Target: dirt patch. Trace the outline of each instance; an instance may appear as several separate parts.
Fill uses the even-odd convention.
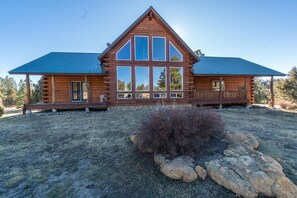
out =
[[[121,197],[125,196],[142,197],[235,197],[233,193],[218,185],[208,178],[203,182],[199,180],[187,185],[181,181],[174,181],[161,174],[157,165],[153,162],[153,158],[139,153],[127,137],[138,128],[142,117],[146,116],[147,110],[137,109],[139,110],[111,111],[94,112],[88,113],[84,112],[38,113],[30,115],[0,118],[0,197],[26,197],[30,196],[65,197],[81,197],[85,196],[92,197]],[[227,129],[237,131],[249,131],[261,141],[259,150],[265,154],[273,157],[281,163],[287,176],[296,184],[297,180],[297,156],[296,152],[297,138],[297,114],[272,110],[255,109],[251,110],[241,109],[224,109],[219,111],[226,123]],[[206,152],[218,154],[223,145],[219,146]],[[203,160],[203,156],[196,160]]]

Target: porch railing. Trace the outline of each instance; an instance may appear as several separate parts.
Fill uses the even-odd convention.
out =
[[[208,101],[224,101],[241,100],[246,100],[247,98],[247,92],[245,91],[221,91],[223,92],[217,91],[195,91],[195,100]]]

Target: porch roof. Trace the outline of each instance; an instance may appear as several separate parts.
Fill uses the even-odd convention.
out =
[[[227,57],[208,57],[206,56],[202,57],[203,56],[199,57],[200,61],[198,63],[194,64],[194,74],[197,75],[241,75],[262,76],[285,76],[285,74],[252,62],[246,60],[241,58]]]
[[[52,52],[32,61],[14,69],[8,72],[11,74],[34,74],[38,75],[49,74],[90,74],[88,75],[95,74],[106,74],[102,66],[100,61],[98,59],[99,53],[87,53],[65,52]]]

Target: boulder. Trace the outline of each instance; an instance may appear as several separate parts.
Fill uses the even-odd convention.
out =
[[[168,177],[172,179],[177,179],[175,180],[181,179],[185,182],[191,182],[195,181],[198,177],[198,176],[194,168],[196,166],[193,164],[194,160],[188,156],[180,156],[172,160],[165,163],[164,162],[164,158],[157,155],[155,160],[157,164],[161,165],[161,172]]]
[[[245,197],[256,197],[259,195],[258,194],[254,188],[253,188],[249,182],[241,178],[241,176],[239,175],[233,170],[227,167],[221,165],[221,164],[218,159],[207,163],[206,162],[207,166],[208,175],[215,181],[220,185],[221,185],[237,194],[238,194]]]
[[[139,132],[137,131],[133,133],[129,136],[129,137],[133,144],[137,146],[139,146],[139,138],[138,140]],[[150,147],[146,148],[145,152],[150,153],[154,153],[154,149],[152,148],[148,148]]]
[[[207,171],[202,167],[198,165],[195,167],[195,170],[198,175],[200,179],[205,180],[205,179],[207,176]]]
[[[155,163],[161,167],[164,165],[165,165],[166,161],[167,162],[169,161],[167,160],[166,159],[163,155],[159,154],[155,154],[154,157],[154,159]]]
[[[251,147],[255,149],[258,148],[259,144],[258,140],[252,135],[250,133],[246,132],[227,132],[225,136],[226,139],[230,142],[234,144],[240,144],[238,143],[244,144]]]
[[[259,194],[267,196],[280,197],[297,197],[297,186],[284,175],[282,165],[271,157],[267,156],[260,152],[255,150],[259,145],[258,141],[252,136],[245,133],[228,133],[225,138],[231,143],[224,152],[225,157],[207,162],[206,163],[207,171],[209,176],[220,185],[225,187],[235,193],[244,197],[257,197]]]
[[[297,188],[295,184],[287,178],[285,177],[283,177],[276,181],[274,185],[272,187],[273,194],[280,198],[296,198],[297,196]]]

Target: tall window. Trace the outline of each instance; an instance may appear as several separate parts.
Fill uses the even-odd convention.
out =
[[[72,101],[76,102],[80,102],[84,100],[87,100],[88,95],[88,91],[89,83],[87,84],[84,82],[71,82],[71,93]]]
[[[156,91],[166,91],[166,76],[167,78],[166,72],[166,68],[164,67],[153,67],[153,90]]]
[[[153,37],[152,40],[152,49],[153,57],[153,61],[166,61],[166,41],[165,37]]]
[[[127,92],[132,91],[131,71],[131,67],[129,66],[118,66],[117,69],[117,90],[120,92]]]
[[[119,49],[119,51],[117,51],[116,55],[116,59],[119,60],[131,60],[131,41],[129,40],[128,42]]]
[[[170,91],[182,91],[183,89],[183,68],[181,67],[171,67],[170,70]]]
[[[149,67],[135,67],[135,90],[138,91],[149,91],[149,85],[150,87],[149,78]]]
[[[183,61],[183,57],[182,55],[176,47],[170,42],[169,43],[169,57],[170,61],[175,62],[181,62]]]
[[[212,90],[215,91],[220,91],[220,81],[218,80],[213,80],[212,83]],[[223,80],[221,86],[222,84],[222,91],[226,90],[225,89],[225,84]]]
[[[135,36],[135,60],[140,61],[148,61],[149,59],[149,37],[147,36]]]

